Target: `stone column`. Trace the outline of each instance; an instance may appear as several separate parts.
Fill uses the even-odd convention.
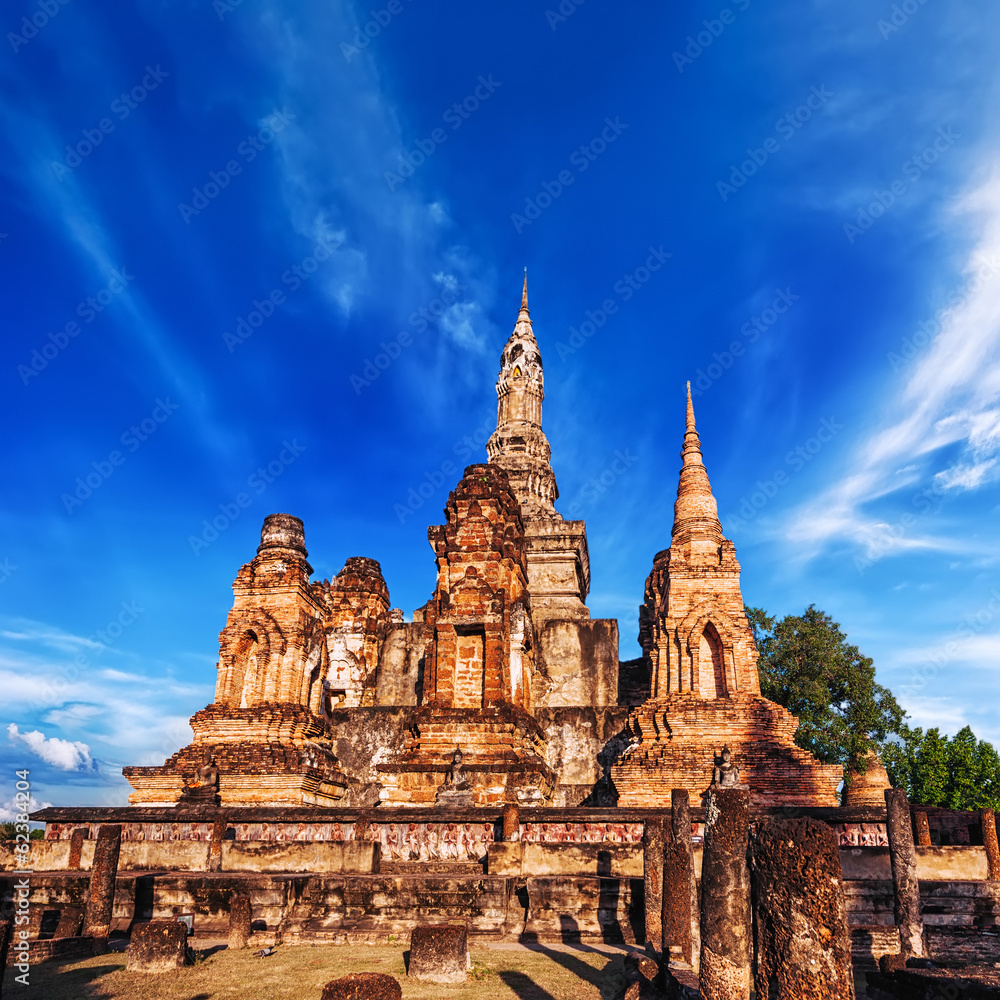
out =
[[[70,842],[70,849],[68,867],[71,870],[79,870],[81,865],[82,848],[84,840],[88,839],[89,830],[82,828],[77,828],[72,831]]]
[[[109,934],[112,917],[122,830],[121,824],[100,825],[96,843],[82,935],[105,942]]]
[[[671,796],[672,808],[670,836],[665,838],[662,900],[662,954],[664,963],[669,961],[670,946],[679,947],[682,959],[697,972],[700,956],[700,930],[698,918],[697,886],[694,863],[688,790],[674,789]]]
[[[884,793],[887,805],[887,826],[895,899],[895,916],[901,942],[901,956],[904,961],[911,957],[924,957],[923,930],[919,886],[916,870],[916,858],[909,804],[905,791],[901,789],[886,789]]]
[[[751,917],[749,875],[747,864],[749,821],[749,790],[741,788],[712,788],[707,793],[702,879],[700,984],[702,1000],[749,1000],[751,985]]]
[[[918,846],[931,846],[931,839],[928,816],[924,811],[916,811],[915,816],[916,842]]]
[[[11,920],[0,921],[0,997],[2,997],[2,983],[7,965],[7,959],[13,931],[13,924]]]
[[[502,838],[504,842],[512,842],[520,840],[520,822],[518,805],[514,803],[508,803],[503,806],[502,829]]]
[[[228,949],[233,950],[241,949],[246,947],[252,931],[252,911],[251,900],[249,894],[233,892],[230,897]]]
[[[998,845],[998,832],[994,809],[981,809],[980,813],[983,841],[985,847],[989,868],[989,880],[994,881],[1000,881],[1000,845]]]
[[[645,942],[655,949],[661,943],[662,933],[662,901],[663,879],[664,837],[663,817],[651,814],[644,819],[643,838],[644,896],[645,906]]]
[[[850,931],[848,927],[838,840],[831,827],[817,820],[775,818],[759,824],[751,838],[750,856],[756,941],[756,995],[777,1000],[822,997],[826,1000],[854,1000],[854,991]]]
[[[217,872],[222,870],[222,846],[227,828],[227,817],[223,814],[219,814],[213,824],[209,846],[208,859],[208,871]]]

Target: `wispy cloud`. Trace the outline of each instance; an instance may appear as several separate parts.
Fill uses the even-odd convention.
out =
[[[878,429],[860,440],[846,463],[853,472],[793,513],[786,537],[808,555],[815,555],[829,543],[847,539],[866,548],[892,525],[866,512],[865,504],[924,481],[942,491],[975,490],[996,479],[1000,439],[996,402],[1000,385],[1000,282],[983,281],[944,317],[939,331],[888,403],[889,419]],[[981,231],[962,271],[973,274],[986,261],[1000,260],[1000,174],[995,174],[955,205],[954,225],[968,225],[974,217]],[[962,543],[947,537],[933,537],[919,527],[899,538],[891,550],[926,549],[962,550]]]

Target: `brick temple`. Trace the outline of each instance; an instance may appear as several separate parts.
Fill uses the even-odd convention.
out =
[[[126,767],[132,803],[123,808],[47,807],[31,817],[46,824],[44,840],[0,843],[0,926],[27,905],[31,962],[101,952],[113,937],[137,939],[184,919],[205,942],[228,932],[230,947],[405,941],[419,926],[460,924],[475,941],[635,943],[676,959],[693,990],[700,946],[703,997],[749,997],[750,941],[757,941],[758,996],[775,970],[788,979],[787,955],[810,958],[799,974],[821,978],[817,990],[788,993],[849,1000],[848,967],[874,974],[876,962],[926,956],[943,962],[1000,963],[1000,854],[993,811],[957,812],[909,805],[874,756],[836,802],[841,773],[794,745],[796,718],[761,696],[755,645],[744,609],[735,546],[723,535],[688,392],[677,496],[668,547],[655,554],[637,619],[642,656],[620,661],[617,621],[589,617],[590,568],[585,524],[562,519],[543,421],[544,375],[524,288],[515,327],[501,354],[496,431],[487,442],[487,462],[468,466],[428,536],[437,569],[433,594],[408,619],[392,603],[378,562],[352,556],[332,581],[312,581],[303,523],[288,513],[267,516],[256,555],[235,575],[233,607],[222,630],[214,702],[192,716],[193,741],[158,767]],[[744,984],[739,992],[713,981],[720,971]],[[793,931],[802,948],[780,944]],[[749,855],[756,889],[748,898]]]
[[[591,578],[585,522],[564,520],[555,507],[559,493],[542,424],[545,373],[528,306],[526,278],[517,320],[500,357],[497,427],[487,444],[488,462],[470,466],[448,497],[443,523],[427,530],[438,574],[433,596],[407,620],[391,601],[377,561],[353,556],[333,581],[312,582],[303,523],[287,513],[267,516],[256,556],[236,574],[233,609],[221,634],[215,701],[191,718],[195,740],[160,767],[127,767],[134,806],[162,806],[215,798],[221,806],[430,806],[447,802],[472,806],[667,806],[673,788],[686,788],[697,803],[711,782],[716,755],[728,744],[757,805],[834,806],[842,769],[821,764],[792,742],[797,722],[787,711],[761,697],[753,638],[744,610],[734,545],[723,536],[688,393],[680,475],[670,547],[655,555],[639,616],[640,660],[619,662],[617,621],[591,618],[586,602]],[[456,749],[461,752],[461,790],[448,783]],[[200,791],[199,772],[214,786]]]

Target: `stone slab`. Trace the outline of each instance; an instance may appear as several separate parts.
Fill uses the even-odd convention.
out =
[[[321,1000],[401,1000],[402,994],[400,985],[394,977],[381,973],[362,972],[352,973],[326,984],[322,993]]]
[[[422,925],[411,932],[408,976],[419,980],[448,984],[465,982],[470,962],[468,950],[468,933],[466,925]]]
[[[127,951],[126,971],[159,974],[173,971],[184,966],[187,946],[187,926],[179,921],[157,920],[135,925]]]
[[[287,842],[226,842],[222,846],[222,871],[275,872],[337,872],[366,874],[379,872],[381,858],[380,844],[371,842],[329,842],[325,843]],[[201,844],[203,854],[207,845]]]
[[[587,845],[516,842],[490,844],[488,850],[488,870],[490,874],[536,876],[552,875],[591,876],[610,876],[618,878],[643,878],[643,854],[641,845]]]

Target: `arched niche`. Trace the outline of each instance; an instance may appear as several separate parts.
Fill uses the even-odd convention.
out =
[[[726,696],[727,690],[724,647],[716,626],[710,621],[704,627],[699,638],[698,658],[702,697],[717,698]]]

